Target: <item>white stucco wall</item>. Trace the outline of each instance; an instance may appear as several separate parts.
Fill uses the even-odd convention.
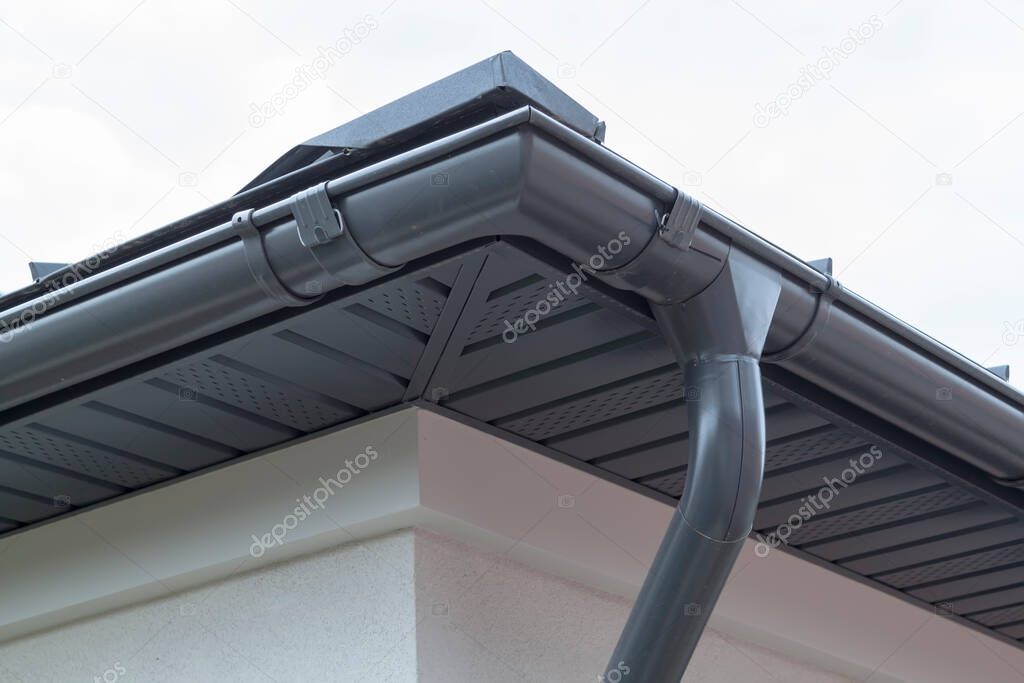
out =
[[[342,546],[241,574],[164,598],[130,606],[0,645],[0,681],[29,683],[82,681],[175,683],[184,682],[317,681],[406,683],[416,680],[414,537],[410,530]]]
[[[417,600],[419,681],[430,683],[484,681],[488,683],[557,682],[595,683],[602,672],[630,610],[629,600],[524,566],[508,558],[506,552],[482,552],[461,542],[425,531],[416,531]],[[779,683],[846,683],[854,680],[738,640],[709,629],[702,638],[684,681],[688,683]],[[630,676],[623,675],[620,683],[630,683]]]
[[[125,607],[0,645],[0,679],[7,681],[147,681],[157,683],[185,681],[314,681],[411,683],[474,682],[500,683],[597,681],[629,610],[629,600],[542,572],[510,559],[504,551],[484,550],[438,534],[416,529],[352,543],[264,567],[163,598]],[[685,680],[696,683],[745,681],[751,682],[840,683],[850,679],[708,630]]]

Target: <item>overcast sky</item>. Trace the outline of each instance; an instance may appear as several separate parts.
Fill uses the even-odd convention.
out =
[[[511,49],[609,123],[606,145],[804,259],[832,256],[842,283],[983,365],[1016,365],[1016,386],[1024,386],[1024,221],[1020,207],[1024,168],[1024,3],[1007,0],[913,0],[856,3],[653,0],[615,3],[500,0],[275,3],[265,0],[38,2],[0,0],[0,292],[29,283],[27,261],[73,261],[229,197],[291,146],[500,50]],[[311,74],[321,50],[338,45],[340,55],[295,97],[284,97],[285,87],[299,72]],[[278,105],[272,117],[252,114],[267,101]]]

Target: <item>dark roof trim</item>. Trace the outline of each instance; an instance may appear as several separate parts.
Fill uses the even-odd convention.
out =
[[[587,260],[596,247],[623,233],[631,238],[622,260],[665,251],[654,237],[678,195],[675,190],[596,143],[529,106],[328,181],[326,188],[360,248],[380,264],[397,267],[463,242],[496,235],[526,237],[579,262]],[[687,258],[726,259],[730,249],[739,249],[775,267],[783,276],[783,293],[766,346],[783,368],[947,451],[998,479],[1020,479],[1024,473],[1018,442],[1024,423],[1023,396],[991,373],[839,286],[835,280],[703,206],[691,248],[648,261],[662,266],[638,270],[639,288],[671,288],[687,273]],[[57,303],[51,302],[0,346],[0,363],[12,370],[0,385],[0,409],[9,409],[144,358],[276,311],[281,303],[265,295],[254,279],[230,222],[213,226],[72,286]],[[254,210],[253,221],[263,232],[266,255],[278,278],[297,293],[313,282],[324,291],[362,282],[352,279],[352,263],[339,253],[334,263],[321,264],[297,238],[289,200],[279,200]],[[295,175],[272,182],[264,192],[278,197],[294,186]],[[440,174],[451,181],[442,185],[431,181]],[[2,314],[8,322],[18,309]],[[313,185],[308,168],[302,178]]]
[[[357,158],[389,149],[393,151],[413,140],[435,139],[516,108],[527,103],[588,138],[603,140],[603,124],[592,114],[532,69],[512,53],[507,50],[420,89],[354,120],[310,139],[288,152],[242,189],[246,191],[303,167],[324,156],[337,154]]]

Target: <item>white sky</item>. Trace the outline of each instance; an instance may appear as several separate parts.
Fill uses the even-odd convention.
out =
[[[304,2],[274,3],[267,0],[48,2],[0,0],[0,292],[28,284],[28,260],[73,261],[200,209],[235,192],[291,146],[502,49],[511,49],[608,122],[608,146],[804,259],[832,256],[842,283],[980,363],[1016,365],[1016,386],[1024,386],[1024,223],[1020,209],[1024,161],[1024,3],[1011,0],[912,0],[856,3],[656,0],[614,3],[513,0]],[[258,128],[250,123],[251,106],[268,100],[324,48],[362,28],[373,27],[315,83]],[[837,58],[830,78],[805,84],[785,115],[755,126],[756,105],[772,102],[830,49],[842,50],[849,31],[874,20],[875,34]]]

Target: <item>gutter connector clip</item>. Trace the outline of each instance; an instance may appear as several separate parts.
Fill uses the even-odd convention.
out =
[[[661,239],[677,249],[686,250],[690,248],[698,225],[702,207],[701,202],[695,198],[678,190],[671,210],[662,216],[659,227],[658,235]]]
[[[294,194],[290,199],[290,208],[296,222],[296,227],[300,242],[305,247],[313,249],[341,237],[345,234],[345,226],[341,213],[331,205],[325,182]]]
[[[708,286],[722,270],[729,252],[729,243],[718,234],[697,230],[704,210],[700,200],[678,190],[671,210],[660,216],[658,229],[638,255],[622,266],[597,272],[600,278],[614,287],[635,292],[656,304],[668,305],[688,300]]]
[[[341,212],[332,205],[327,189],[327,181],[293,194],[289,202],[289,207],[295,221],[297,234],[301,244],[310,250],[313,257],[324,270],[333,275],[346,285],[361,285],[399,270],[404,266],[389,266],[379,263],[363,250],[346,224]]]

